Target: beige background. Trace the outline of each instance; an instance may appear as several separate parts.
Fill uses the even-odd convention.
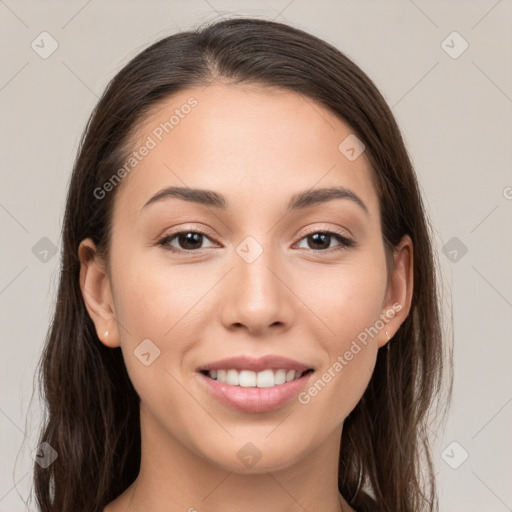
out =
[[[512,510],[512,371],[512,257],[512,1],[314,1],[296,0],[254,1],[195,0],[191,1],[28,1],[0,0],[0,88],[1,132],[0,223],[2,234],[0,277],[0,324],[2,345],[0,415],[0,512],[24,510],[30,490],[31,450],[35,449],[38,406],[35,396],[28,424],[26,418],[33,387],[33,376],[53,307],[59,267],[60,233],[66,189],[78,141],[90,113],[108,81],[132,56],[157,39],[222,15],[245,14],[284,21],[323,37],[351,57],[374,80],[395,112],[414,162],[435,229],[447,300],[452,296],[455,345],[455,373],[454,400],[444,433],[439,431],[434,456],[441,487],[441,511],[487,512]],[[45,30],[58,44],[56,51],[44,60],[30,45]],[[458,260],[442,252],[446,243],[450,251],[458,245]],[[455,59],[466,41],[470,47]],[[49,39],[45,39],[45,49],[51,48]],[[468,252],[461,256],[462,243]]]

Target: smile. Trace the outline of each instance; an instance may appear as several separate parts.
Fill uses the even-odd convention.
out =
[[[310,369],[303,372],[294,370],[279,369],[275,370],[271,369],[267,369],[257,372],[249,370],[223,369],[204,371],[203,373],[212,379],[233,386],[266,388],[284,384],[300,378],[304,374],[314,371]]]

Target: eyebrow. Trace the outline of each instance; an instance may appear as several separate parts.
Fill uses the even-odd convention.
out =
[[[304,209],[336,199],[346,199],[352,201],[356,204],[369,216],[369,211],[364,202],[351,190],[341,186],[334,187],[311,189],[299,192],[292,195],[287,206],[287,212]],[[158,192],[145,203],[141,210],[147,207],[151,204],[170,198],[175,198],[201,205],[217,208],[223,210],[229,210],[229,204],[226,198],[222,195],[214,191],[205,189],[195,189],[187,187],[179,187],[171,186],[163,189]]]

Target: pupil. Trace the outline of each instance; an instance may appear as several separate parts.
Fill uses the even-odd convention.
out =
[[[184,235],[180,235],[179,240],[182,247],[186,249],[189,249],[198,248],[193,245],[195,244],[200,246],[201,244],[201,240],[202,234],[200,233],[187,233]],[[192,244],[192,247],[187,247],[187,244]]]
[[[310,238],[314,240],[315,244],[317,244],[317,249],[318,247],[318,243],[319,243],[325,247],[321,247],[321,249],[325,249],[329,247],[329,243],[328,242],[330,235],[323,233],[317,233],[310,236]]]

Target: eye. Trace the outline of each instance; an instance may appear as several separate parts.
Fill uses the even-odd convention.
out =
[[[199,253],[206,247],[201,246],[205,240],[211,241],[210,237],[204,232],[200,230],[183,230],[163,237],[158,241],[158,245],[171,252],[180,253],[194,252]],[[307,249],[317,252],[327,251],[330,249],[337,250],[341,250],[358,245],[352,240],[348,238],[341,233],[336,231],[325,230],[310,233],[301,239],[301,241],[305,240],[308,245]],[[332,241],[337,241],[338,245],[331,247]],[[213,244],[208,247],[214,247],[217,245]],[[173,242],[178,245],[173,245]]]
[[[210,240],[206,233],[199,231],[185,230],[164,237],[158,241],[158,245],[162,246],[167,250],[174,252],[201,252],[196,249],[204,249],[201,246],[204,239]],[[179,247],[171,245],[171,242],[175,240]]]
[[[334,231],[316,231],[305,236],[301,240],[306,240],[308,244],[307,249],[310,249],[319,252],[332,248],[330,246],[333,239],[339,242],[338,246],[335,246],[334,250],[339,250],[355,246],[356,245],[354,241],[349,239],[341,233]]]

